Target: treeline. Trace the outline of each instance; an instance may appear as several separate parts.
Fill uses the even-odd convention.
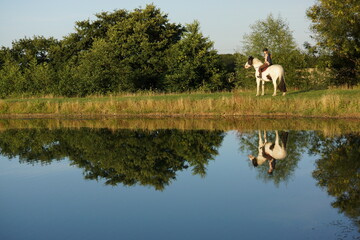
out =
[[[179,24],[171,23],[166,15],[153,5],[148,5],[143,9],[136,9],[132,11],[120,10],[96,14],[97,19],[93,21],[88,20],[77,22],[75,27],[76,31],[70,34],[60,41],[53,38],[35,37],[22,39],[13,42],[12,48],[2,48],[0,52],[0,96],[4,98],[16,94],[23,94],[36,95],[51,94],[67,96],[83,96],[91,94],[103,94],[120,92],[124,91],[131,92],[142,90],[177,91],[187,91],[200,89],[212,91],[228,88],[217,52],[213,48],[213,43],[200,32],[200,27],[197,21],[185,26]]]
[[[170,22],[167,15],[153,5],[148,5],[144,8],[139,8],[132,11],[120,10],[96,14],[96,19],[76,22],[75,31],[60,40],[38,36],[16,40],[10,48],[2,47],[0,51],[0,97],[52,95],[63,96],[80,96],[149,90],[162,92],[207,91],[230,90],[234,88],[243,88],[254,87],[254,70],[243,70],[248,55],[261,57],[261,50],[265,45],[272,51],[274,63],[283,65],[286,71],[286,81],[290,87],[303,88],[345,84],[354,85],[358,83],[359,69],[357,51],[350,61],[344,54],[340,55],[335,52],[323,51],[319,48],[306,43],[304,52],[297,47],[287,23],[280,18],[276,19],[271,15],[263,21],[259,21],[252,26],[253,32],[244,37],[244,47],[241,53],[220,55],[214,48],[213,42],[201,33],[199,22],[183,25]],[[330,73],[328,69],[338,69],[336,73]]]

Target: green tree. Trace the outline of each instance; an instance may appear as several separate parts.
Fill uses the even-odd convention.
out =
[[[233,83],[236,88],[252,88],[257,85],[256,84],[254,71],[248,71],[250,70],[244,68],[245,63],[248,61],[248,56],[245,55],[237,52],[236,57],[236,63],[235,78]]]
[[[103,39],[96,39],[92,48],[84,52],[79,54],[79,62],[73,66],[66,66],[72,73],[69,79],[62,78],[61,85],[61,89],[67,91],[68,87],[64,85],[65,83],[76,88],[67,93],[63,92],[68,95],[72,92],[80,96],[84,96],[89,94],[98,93],[103,94],[116,91],[117,83],[124,75],[119,72],[119,67],[120,63],[116,61],[116,57],[114,54],[114,47]],[[121,90],[130,90],[130,88],[123,87]],[[74,60],[70,61],[74,63]]]
[[[53,38],[47,38],[35,36],[32,38],[25,38],[13,42],[11,49],[2,49],[0,56],[0,64],[2,65],[1,76],[0,75],[2,87],[8,86],[4,89],[0,90],[2,93],[2,97],[8,96],[12,94],[46,94],[51,93],[56,84],[55,70],[53,66],[54,56],[53,51],[56,46],[58,46],[58,41]]]
[[[227,73],[234,73],[236,69],[236,54],[219,54],[219,58],[221,63],[222,70],[223,68],[226,72]]]
[[[9,56],[11,56],[10,53],[10,49],[5,47],[1,47],[0,50],[0,70],[8,59],[9,61]]]
[[[232,88],[236,87],[237,79],[236,71],[237,69],[237,65],[238,53],[233,53],[235,54],[219,54],[220,66],[220,68],[223,72],[225,80],[224,83],[224,87],[228,89],[232,89]]]
[[[301,76],[303,72],[297,70],[305,67],[304,57],[296,44],[287,22],[280,17],[276,18],[271,14],[264,20],[260,20],[251,25],[251,33],[243,35],[243,44],[242,51],[243,55],[256,57],[263,61],[263,48],[267,47],[270,51],[272,55],[273,63],[282,65],[285,68],[286,80],[289,85],[298,87],[306,85],[306,79]],[[245,61],[241,63],[242,68],[244,67]],[[245,82],[249,82],[249,80],[244,79]]]
[[[55,49],[54,47],[54,57],[56,60],[56,64],[58,68],[69,61],[73,64],[77,64],[78,55],[82,52],[86,51],[92,48],[93,42],[97,39],[103,39],[107,38],[107,33],[110,28],[128,17],[129,13],[127,10],[117,10],[112,12],[102,12],[95,15],[96,19],[92,21],[91,20],[77,21],[75,24],[75,32],[68,35],[63,38]]]
[[[56,76],[58,83],[54,88],[54,93],[58,95],[70,97],[73,96],[84,96],[85,94],[83,90],[84,90],[83,83],[78,80],[78,75],[76,61],[75,59],[71,59],[67,61],[67,63],[62,66],[57,70],[56,75]]]
[[[3,98],[7,97],[12,94],[16,93],[20,93],[24,91],[25,82],[26,80],[21,71],[20,65],[15,61],[8,55],[8,56],[5,60],[0,70],[0,97]]]
[[[12,49],[0,49],[0,68],[2,72],[3,86],[12,85],[6,90],[2,90],[2,97],[8,96],[13,93],[20,94],[55,94],[67,96],[84,96],[97,93],[103,94],[122,91],[157,90],[185,91],[194,89],[215,90],[231,86],[225,83],[217,52],[213,49],[213,43],[207,38],[203,37],[199,30],[199,23],[188,24],[188,32],[183,35],[185,28],[181,25],[170,22],[167,15],[151,4],[142,9],[138,8],[132,11],[120,10],[96,14],[96,19],[92,21],[88,20],[76,22],[75,32],[70,34],[60,41],[50,38],[38,37],[21,39],[13,42]]]
[[[333,84],[339,85],[344,84],[353,85],[359,83],[360,67],[360,14],[360,4],[358,0],[346,0],[342,1],[330,0],[317,0],[315,4],[307,10],[307,16],[312,22],[311,30],[315,33],[314,38],[317,42],[318,47],[331,56],[329,67],[332,67],[335,71],[336,75],[333,79]]]
[[[182,39],[169,50],[167,58],[168,70],[165,79],[165,88],[169,91],[186,91],[198,89],[211,90],[217,90],[223,88],[223,74],[220,70],[220,61],[216,50],[214,50],[212,42],[200,32],[200,25],[198,21],[194,21],[193,23],[186,26],[186,30]]]
[[[90,91],[94,92],[124,91],[135,91],[141,89],[161,89],[163,79],[167,69],[164,59],[166,50],[179,40],[183,29],[179,24],[170,23],[166,15],[153,5],[148,5],[143,9],[136,9],[132,12],[125,14],[122,11],[122,18],[118,20],[108,29],[104,38],[96,38],[93,42],[92,46],[89,50],[79,54],[79,67],[78,72],[81,72],[79,80],[90,88],[85,90],[86,94]]]
[[[12,47],[10,51],[13,59],[20,64],[21,68],[24,69],[28,66],[33,59],[36,59],[36,63],[39,64],[44,63],[48,63],[52,61],[54,57],[53,54],[53,50],[59,43],[57,39],[51,38],[47,38],[40,36],[35,36],[32,38],[26,38],[15,41],[12,43]]]
[[[37,60],[35,58],[29,62],[28,67],[24,71],[24,76],[26,80],[25,84],[22,88],[22,92],[26,92],[33,95],[44,94],[48,94],[52,93],[55,86],[55,74],[53,69],[49,63],[44,62],[37,64]]]

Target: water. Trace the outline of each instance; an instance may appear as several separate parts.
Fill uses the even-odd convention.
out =
[[[285,159],[278,159],[272,174],[268,173],[270,166],[267,161],[255,168],[247,155],[258,155],[259,130],[240,131],[230,130],[193,130],[163,129],[141,130],[97,128],[15,128],[6,128],[0,132],[0,239],[241,239],[359,239],[360,134],[352,132],[329,134],[318,131],[302,131],[296,130],[278,131],[279,135],[288,133]],[[276,132],[270,129],[266,134],[269,142],[275,142]]]

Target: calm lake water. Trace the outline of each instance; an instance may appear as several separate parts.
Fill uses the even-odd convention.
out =
[[[353,132],[330,134],[323,131],[278,129],[266,131],[267,143],[259,150],[259,135],[264,142],[264,132],[257,129],[244,131],[236,130],[124,129],[94,128],[28,128],[7,128],[0,131],[0,239],[169,239],[360,239],[360,134]],[[284,158],[278,157],[275,161],[264,148],[278,153],[282,151]],[[252,154],[257,160],[257,167],[247,156]]]

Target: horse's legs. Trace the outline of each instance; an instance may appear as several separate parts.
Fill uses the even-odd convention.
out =
[[[264,89],[265,81],[262,81],[262,94],[261,94],[263,97],[264,93]]]
[[[264,143],[262,139],[261,132],[262,131],[258,130],[259,140],[259,148],[263,147]]]
[[[260,79],[258,78],[256,78],[257,89],[257,93],[256,96],[259,96],[260,84]]]
[[[274,78],[273,81],[274,88],[274,92],[272,96],[276,96],[277,89],[277,85],[276,78]]]
[[[267,133],[268,132],[264,131],[264,142],[267,143]]]
[[[275,133],[276,137],[275,138],[275,145],[276,145],[280,146],[279,137],[278,131],[276,129]]]

